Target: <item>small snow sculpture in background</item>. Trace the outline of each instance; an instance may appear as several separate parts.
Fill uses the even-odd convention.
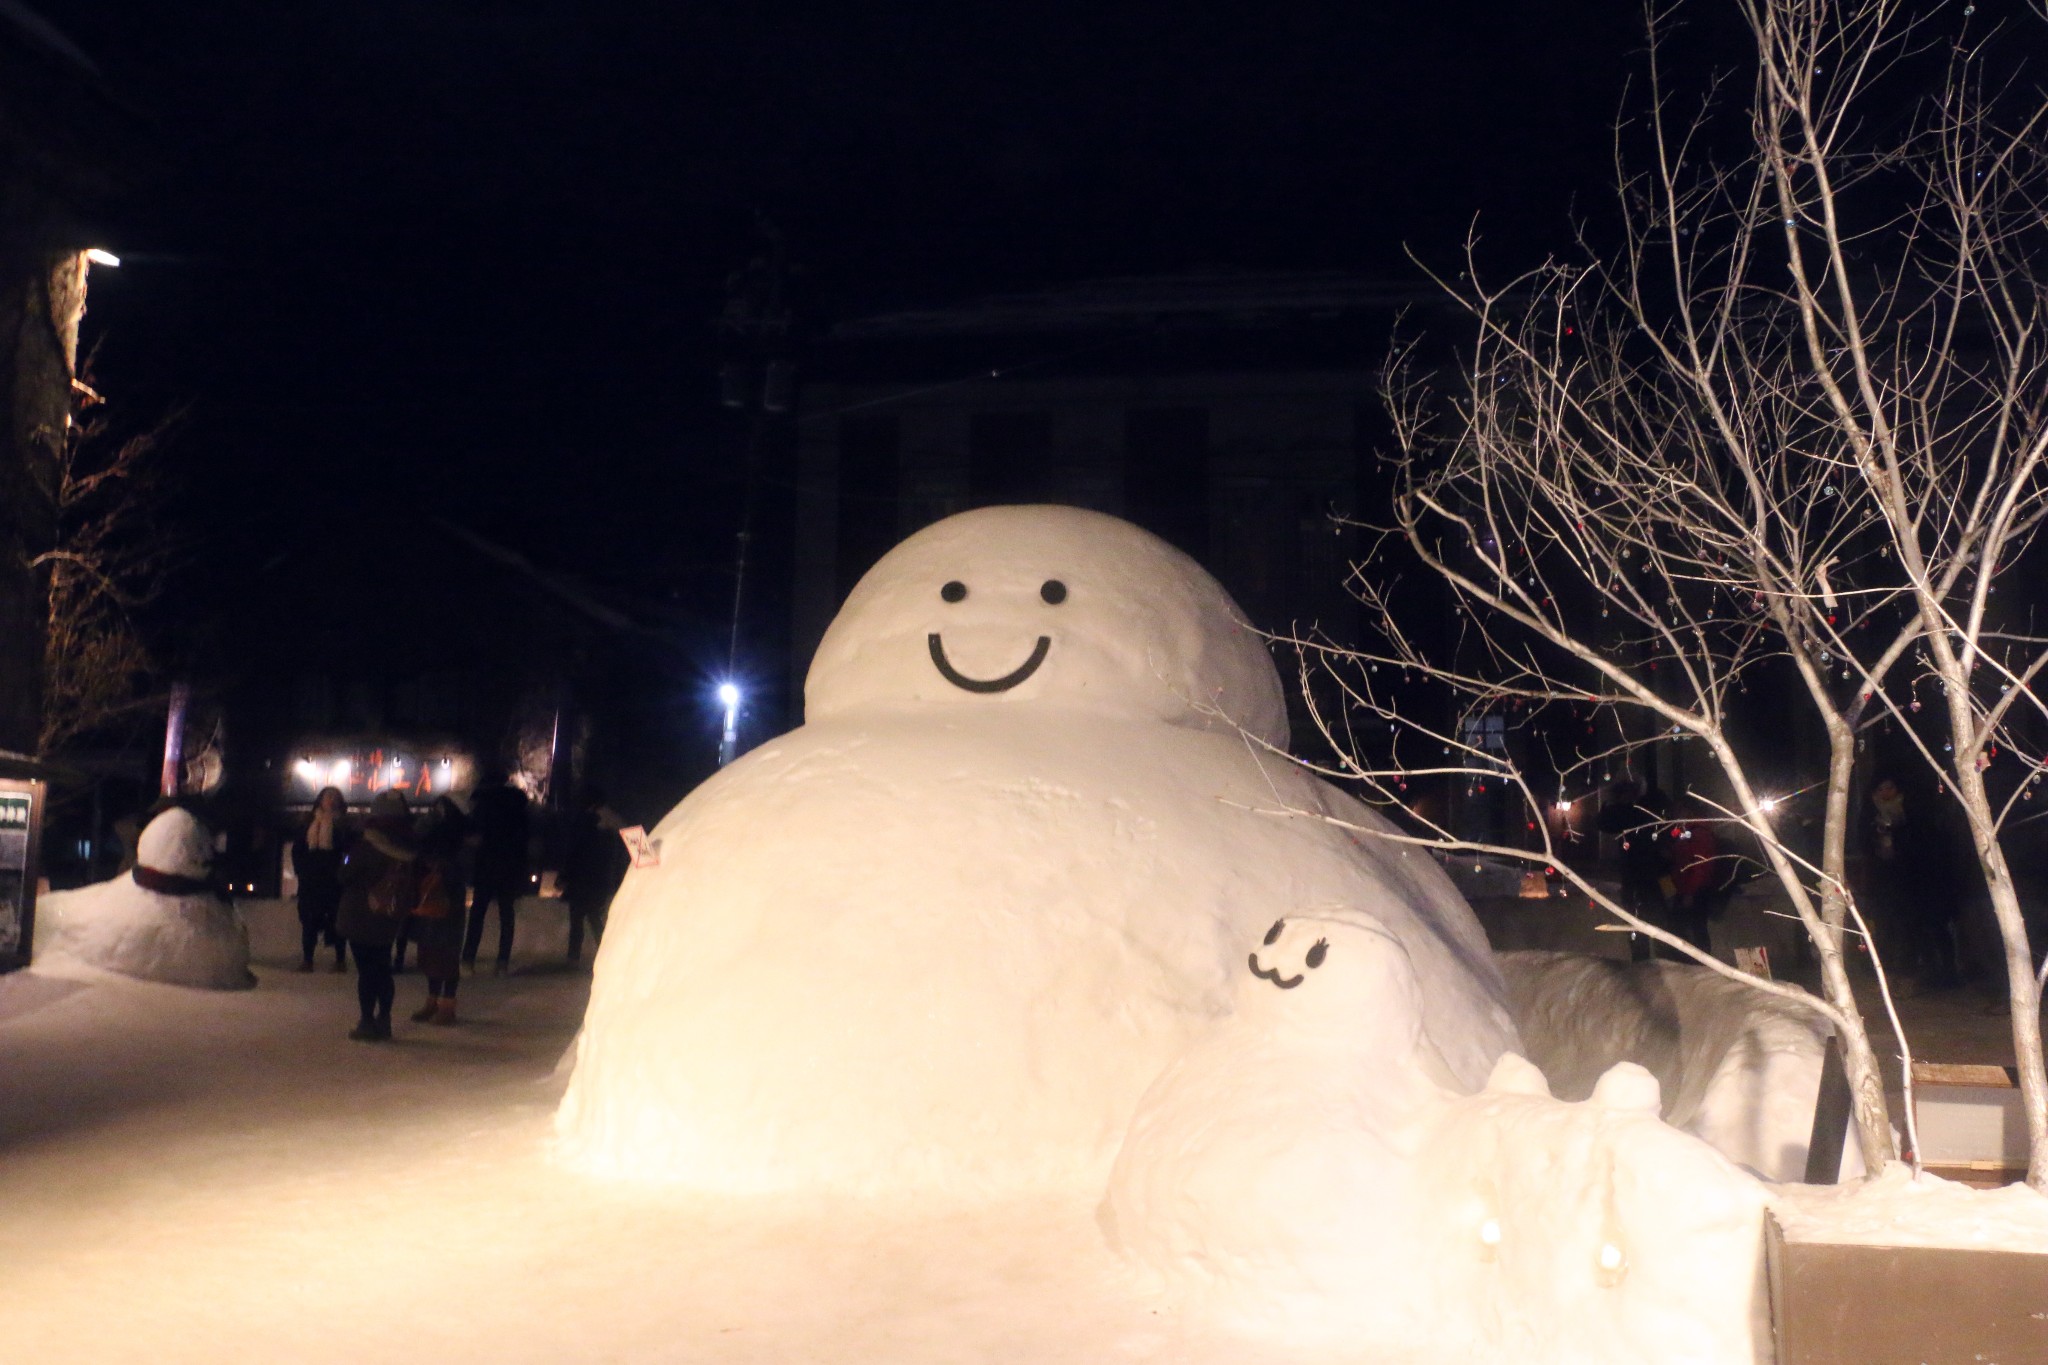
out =
[[[209,876],[214,844],[207,828],[191,813],[175,806],[154,817],[138,839],[136,868],[108,881],[74,891],[53,893],[42,901],[39,917],[43,933],[35,964],[38,970],[60,972],[71,966],[97,968],[149,981],[211,989],[242,989],[256,984],[249,967],[249,933],[238,911],[213,890]]]

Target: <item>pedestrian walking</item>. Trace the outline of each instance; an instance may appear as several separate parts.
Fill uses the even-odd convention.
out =
[[[460,858],[471,822],[451,798],[444,795],[435,802],[420,842],[420,887],[410,923],[420,971],[426,977],[427,1001],[410,1016],[414,1021],[448,1025],[456,1023],[456,1000],[464,935],[464,889]]]
[[[336,927],[348,942],[357,965],[360,1020],[349,1036],[357,1041],[374,1042],[390,1039],[394,994],[391,951],[401,925],[418,903],[419,846],[413,833],[404,794],[388,789],[375,797],[363,834],[348,851],[341,870],[342,891]]]

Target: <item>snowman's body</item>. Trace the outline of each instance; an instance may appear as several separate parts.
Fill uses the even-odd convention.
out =
[[[105,882],[46,896],[40,910],[43,943],[37,955],[37,968],[58,974],[80,966],[168,984],[213,989],[242,989],[254,985],[247,927],[236,908],[203,886],[212,856],[211,834],[189,812],[175,807],[154,817],[137,842],[141,878],[157,872],[156,885],[170,884],[174,890],[156,890],[126,871]]]
[[[1278,915],[1317,908],[1366,911],[1402,944],[1419,983],[1421,1022],[1451,1086],[1475,1090],[1514,1036],[1485,940],[1469,910],[1427,855],[1373,837],[1381,819],[1264,746],[1286,742],[1279,683],[1263,646],[1212,580],[1184,556],[1124,522],[1066,508],[995,508],[951,518],[906,541],[860,583],[821,646],[807,686],[808,724],[746,756],[694,793],[656,829],[661,864],[633,872],[615,903],[559,1128],[568,1152],[596,1169],[730,1190],[817,1188],[978,1193],[1056,1186],[1098,1191],[1140,1094],[1229,1004],[1246,948]]]

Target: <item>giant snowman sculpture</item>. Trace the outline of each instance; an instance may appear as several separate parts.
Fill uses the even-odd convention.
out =
[[[1397,946],[1414,990],[1395,999],[1425,1044],[1362,1059],[1357,1084],[1405,1090],[1424,1057],[1430,1086],[1472,1094],[1516,1041],[1497,970],[1472,912],[1427,855],[1353,830],[1390,830],[1378,816],[1275,753],[1288,739],[1281,685],[1264,645],[1208,573],[1159,539],[1109,516],[1060,507],[993,507],[951,517],[909,538],[859,581],[819,647],[806,683],[806,725],[732,763],[657,826],[660,865],[633,871],[615,901],[557,1130],[564,1154],[587,1169],[725,1191],[824,1190],[975,1196],[1063,1188],[1098,1199],[1142,1093],[1229,1009],[1248,950],[1277,918],[1356,913]]]

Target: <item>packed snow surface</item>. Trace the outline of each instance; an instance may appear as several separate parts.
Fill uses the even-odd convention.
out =
[[[1564,952],[1510,952],[1499,956],[1525,1054],[1543,1070],[1559,1097],[1575,1101],[1590,1095],[1598,1078],[1620,1060],[1645,1066],[1660,1081],[1666,1121],[1705,1140],[1731,1159],[1772,1181],[1803,1180],[1829,1028],[1820,1016],[1703,967],[1662,961],[1629,964]],[[1861,1175],[1863,1168],[1852,1141],[1845,1152],[1846,1175]]]
[[[178,895],[147,889],[125,872],[108,881],[39,898],[37,909],[37,962],[47,972],[110,971],[148,981],[211,989],[242,989],[252,984],[248,930],[235,907],[209,892]],[[203,878],[211,855],[210,835],[190,813],[174,808],[155,817],[138,840],[138,864],[174,877]]]
[[[821,645],[806,689],[808,724],[732,763],[657,826],[660,866],[633,870],[614,903],[560,1127],[563,1153],[582,1169],[719,1191],[923,1192],[980,1197],[1057,1188],[1096,1200],[1141,1092],[1227,1011],[1248,950],[1278,917],[1356,912],[1401,946],[1417,983],[1416,1020],[1444,1083],[1474,1091],[1514,1039],[1496,969],[1474,916],[1429,857],[1371,837],[1388,828],[1375,814],[1260,745],[1286,740],[1280,684],[1264,645],[1205,571],[1163,542],[1117,519],[1068,508],[1014,507],[975,510],[933,525],[890,553],[856,587]],[[1363,1056],[1361,1084],[1403,1085],[1410,1058]]]
[[[1789,1240],[1876,1245],[2008,1250],[2048,1255],[2048,1197],[2021,1183],[1982,1191],[1923,1172],[1917,1176],[1906,1163],[1891,1163],[1876,1179],[1834,1186],[1785,1185],[1776,1191],[1772,1211]]]
[[[523,901],[516,975],[464,980],[458,1028],[406,1024],[420,978],[402,976],[397,1041],[373,1047],[346,1040],[357,1006],[348,976],[296,973],[298,924],[288,901],[248,905],[261,988],[235,993],[188,991],[104,974],[85,982],[23,972],[0,978],[0,1301],[7,1360],[176,1365],[259,1359],[323,1365],[415,1356],[442,1365],[556,1365],[559,1361],[987,1365],[1497,1365],[1541,1356],[1461,1348],[1456,1315],[1439,1343],[1408,1351],[1360,1341],[1307,1343],[1132,1271],[1097,1230],[1095,1199],[1039,1198],[962,1210],[903,1200],[715,1196],[588,1177],[546,1159],[549,1119],[561,1088],[549,1075],[582,1016],[587,979],[559,969],[566,931],[559,902]],[[1570,1173],[1618,1157],[1617,1204],[1626,1228],[1648,1162],[1632,1139],[1658,1133],[1620,1085],[1616,1108],[1558,1104],[1510,1063],[1489,1091],[1454,1102],[1487,1110],[1448,1130],[1447,1164],[1517,1173],[1500,1199],[1557,1222],[1589,1184]],[[1620,1289],[1572,1287],[1589,1257],[1600,1275],[1598,1203],[1553,1250],[1503,1214],[1500,1241],[1467,1313],[1492,1316],[1523,1292],[1507,1284],[1560,1277],[1562,1310],[1613,1323],[1606,1297],[1637,1284],[1638,1250]],[[2021,1189],[1983,1193],[1929,1181],[1934,1198],[1909,1197],[1916,1220],[1943,1245],[2043,1235],[2039,1197]],[[1888,1193],[1776,1190],[1779,1217],[1794,1200],[1811,1236],[1842,1236]],[[1486,1145],[1508,1130],[1529,1132],[1522,1156],[1556,1153],[1558,1178]],[[1445,1236],[1448,1247],[1485,1247],[1485,1219],[1468,1203]],[[1700,1360],[1685,1337],[1633,1356],[1634,1365]],[[1542,1184],[1556,1189],[1556,1214],[1538,1204]],[[1688,1163],[1704,1149],[1680,1137]]]
[[[1466,1365],[1441,1353],[1307,1352],[1236,1333],[1150,1293],[1103,1242],[1090,1198],[941,1209],[913,1201],[722,1197],[590,1178],[547,1160],[549,1118],[561,1092],[549,1073],[580,1021],[589,979],[560,969],[565,927],[559,902],[525,901],[514,976],[464,979],[459,1026],[409,1025],[403,1017],[424,992],[417,975],[402,976],[396,1041],[372,1047],[345,1038],[358,1013],[349,976],[295,973],[298,927],[289,901],[250,907],[261,987],[237,994],[188,991],[106,975],[85,983],[22,973],[0,978],[0,1357],[10,1361],[174,1365],[263,1360],[319,1365],[418,1359],[441,1365],[556,1365],[572,1361],[846,1365],[1040,1365],[1051,1360],[1136,1365]]]

